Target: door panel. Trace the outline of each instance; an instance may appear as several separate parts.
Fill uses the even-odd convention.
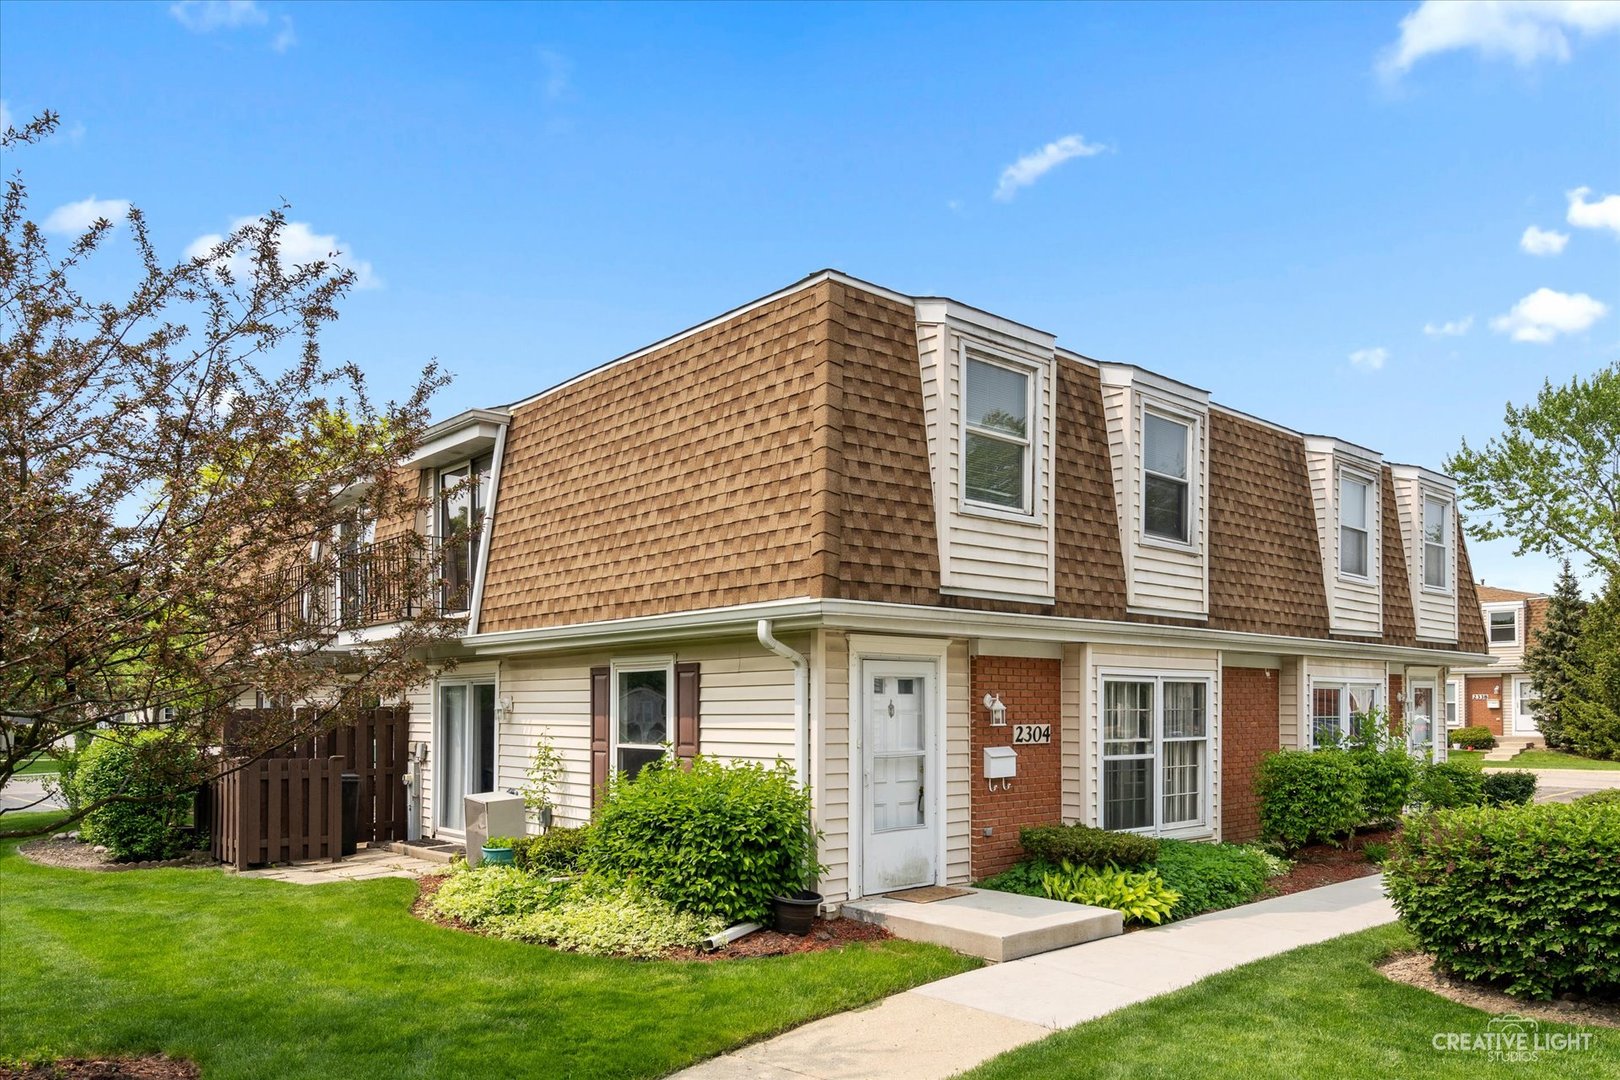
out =
[[[863,665],[862,748],[864,819],[862,882],[864,895],[937,882],[937,841],[934,786],[936,749],[932,729],[931,701],[934,673],[932,665],[869,660]]]
[[[495,684],[486,683],[447,683],[439,685],[437,790],[434,794],[435,818],[440,828],[459,833],[465,829],[464,799],[466,795],[495,791],[496,768]]]

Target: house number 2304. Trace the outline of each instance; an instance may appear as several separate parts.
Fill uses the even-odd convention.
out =
[[[1015,724],[1013,732],[1013,745],[1048,744],[1051,740],[1052,728],[1051,724]]]

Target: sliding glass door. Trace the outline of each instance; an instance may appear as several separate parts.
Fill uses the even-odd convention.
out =
[[[440,682],[438,689],[438,790],[434,799],[437,806],[437,823],[441,828],[459,832],[465,829],[464,800],[466,795],[495,791],[496,763],[496,727],[494,682]]]

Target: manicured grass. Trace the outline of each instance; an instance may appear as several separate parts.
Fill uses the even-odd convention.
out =
[[[46,755],[39,755],[23,765],[14,772],[13,776],[54,775],[61,771],[61,763],[56,758]]]
[[[1447,760],[1452,763],[1463,767],[1478,770],[1482,769],[1484,765],[1484,752],[1461,751],[1453,749],[1449,751]]]
[[[1392,950],[1413,947],[1409,935],[1397,926],[1387,926],[1303,948],[1217,975],[1173,994],[1135,1005],[998,1057],[966,1075],[973,1080],[1061,1078],[1248,1080],[1362,1080],[1371,1076],[1455,1080],[1503,1076],[1582,1079],[1620,1076],[1620,1030],[1540,1024],[1540,1032],[1588,1030],[1595,1032],[1585,1052],[1543,1050],[1534,1063],[1489,1061],[1485,1052],[1435,1050],[1432,1038],[1438,1033],[1485,1034],[1489,1016],[1422,990],[1387,980],[1373,966]]]
[[[0,927],[5,973],[0,982],[0,1058],[167,1053],[197,1060],[208,1080],[262,1078],[651,1077],[804,1022],[976,966],[978,962],[935,947],[899,941],[791,957],[707,963],[648,962],[585,957],[471,935],[421,922],[408,914],[417,886],[405,878],[307,887],[238,878],[207,869],[89,873],[41,868],[18,857],[11,842],[0,847]]]
[[[1485,768],[1536,769],[1620,770],[1620,761],[1597,760],[1555,750],[1535,749],[1522,751],[1510,760],[1483,762]]]

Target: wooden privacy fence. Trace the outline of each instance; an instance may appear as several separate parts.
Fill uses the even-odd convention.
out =
[[[342,793],[343,759],[334,756],[323,758],[269,758],[243,763],[224,760],[221,773],[210,785],[212,853],[216,859],[242,869],[255,864],[321,859],[338,860],[342,853]]]

